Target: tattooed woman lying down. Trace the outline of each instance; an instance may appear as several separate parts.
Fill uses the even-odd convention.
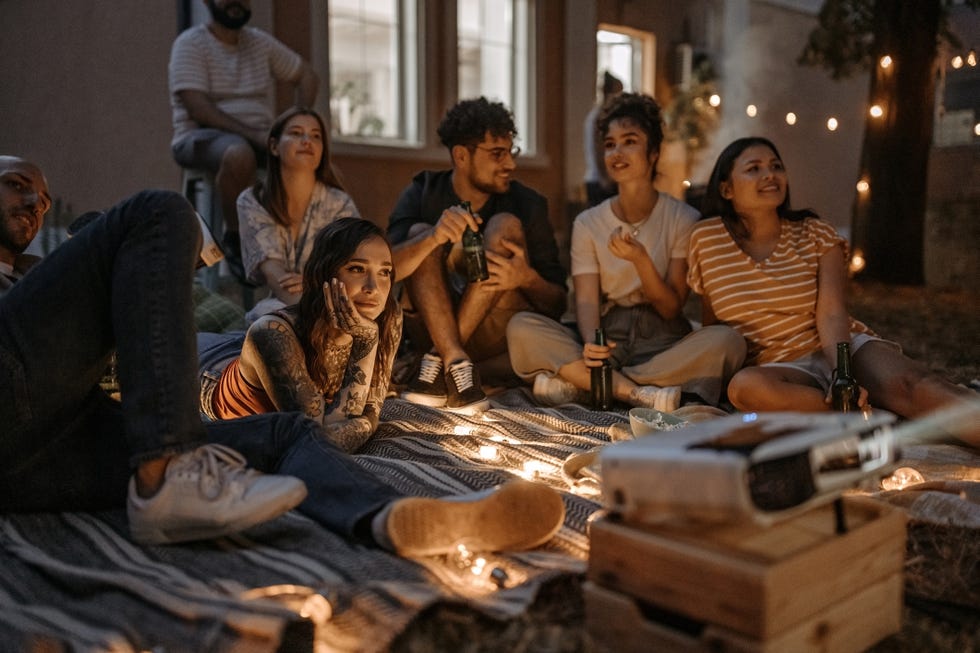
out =
[[[316,236],[313,251],[303,271],[303,287],[300,302],[261,317],[243,334],[198,334],[201,375],[201,413],[206,419],[219,420],[277,411],[299,411],[321,423],[330,439],[347,451],[357,450],[376,430],[402,328],[402,316],[391,292],[394,274],[390,247],[376,224],[360,218],[341,218],[323,228]]]

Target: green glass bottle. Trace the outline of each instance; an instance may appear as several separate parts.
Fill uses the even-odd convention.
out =
[[[608,358],[603,360],[602,366],[591,367],[591,391],[592,409],[597,410],[610,410],[613,404],[612,379],[612,367]],[[595,336],[595,345],[606,345],[607,343],[604,331],[601,327],[596,329]]]
[[[837,347],[837,367],[835,371],[831,389],[832,406],[834,410],[842,412],[850,412],[859,410],[858,402],[860,394],[860,388],[851,371],[851,356],[848,342],[838,342]]]
[[[473,282],[485,281],[489,278],[483,235],[468,227],[463,235],[462,243],[466,264],[468,281]],[[467,201],[461,202],[461,207],[472,215],[471,204]]]

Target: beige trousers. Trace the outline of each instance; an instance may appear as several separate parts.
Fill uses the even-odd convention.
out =
[[[715,325],[690,331],[673,322],[666,323],[647,306],[639,307],[616,307],[601,319],[608,340],[615,343],[613,366],[638,385],[681,386],[682,392],[696,394],[713,406],[718,403],[731,376],[742,366],[746,353],[745,339],[730,327]],[[519,377],[530,382],[539,373],[556,374],[561,367],[582,357],[582,340],[575,330],[537,313],[523,312],[512,317],[507,327],[507,341],[512,368]]]

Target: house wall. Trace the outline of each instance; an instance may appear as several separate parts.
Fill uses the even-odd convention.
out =
[[[166,71],[170,45],[176,33],[176,11],[174,2],[65,2],[61,0],[5,0],[0,3],[0,41],[3,53],[0,73],[0,153],[18,155],[36,161],[46,172],[53,196],[71,204],[77,212],[108,206],[123,196],[147,187],[176,188],[179,177],[169,151],[171,128]]]
[[[177,1],[130,2],[42,0],[3,0],[0,4],[0,40],[3,64],[0,69],[0,153],[20,156],[38,163],[46,173],[53,197],[70,206],[74,214],[105,207],[144,188],[180,189],[180,170],[169,153],[172,128],[167,81],[167,68],[171,45],[178,32]],[[256,1],[251,24],[271,30],[272,16],[270,4]]]
[[[626,0],[538,0],[537,36],[539,153],[519,160],[518,178],[546,194],[560,242],[567,242],[568,225],[579,205],[583,171],[582,122],[595,94],[595,28],[601,22],[654,32],[657,46],[656,96],[663,104],[670,100],[675,45],[683,40],[712,53],[719,74],[724,123],[694,164],[692,182],[704,183],[717,152],[734,137],[752,133],[773,137],[790,167],[794,204],[810,206],[846,231],[854,197],[866,99],[867,77],[833,83],[823,70],[797,67],[795,60],[816,18],[788,3],[736,0],[678,3]],[[19,154],[37,161],[47,171],[54,196],[70,204],[75,212],[105,206],[144,187],[179,188],[180,171],[170,156],[171,119],[167,90],[167,60],[177,29],[177,1],[122,3],[107,1],[1,0],[0,29],[4,64],[0,69],[0,152]],[[338,143],[333,154],[363,215],[383,224],[401,189],[419,169],[448,167],[448,154],[435,142],[435,126],[456,97],[454,44],[440,37],[455,20],[453,0],[427,0],[425,16],[424,146],[416,148],[378,148]],[[252,24],[272,32],[319,65],[324,78],[318,103],[322,111],[327,107],[325,44],[312,42],[309,24],[322,19],[325,5],[320,1],[254,0]],[[675,195],[686,162],[666,150],[660,167]],[[760,106],[760,117],[747,119],[743,106],[750,101]],[[834,133],[824,128],[828,115],[836,115],[842,126]],[[797,113],[800,121],[791,128],[782,119],[789,109]],[[189,0],[199,12],[199,0]]]

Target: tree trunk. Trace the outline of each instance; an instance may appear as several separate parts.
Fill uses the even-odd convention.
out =
[[[859,199],[855,213],[853,230],[855,249],[862,250],[866,265],[862,275],[888,283],[921,285],[924,281],[924,231],[928,161],[932,138],[937,38],[941,9],[940,0],[875,0],[875,48],[869,106],[877,104],[885,111],[880,118],[867,117],[862,156],[863,177],[869,182],[870,191]],[[887,54],[893,59],[890,67],[882,68],[878,61]]]

